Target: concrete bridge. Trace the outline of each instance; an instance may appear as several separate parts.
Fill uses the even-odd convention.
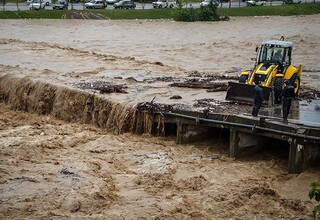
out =
[[[214,114],[195,112],[179,111],[181,112],[160,112],[152,113],[153,120],[152,131],[153,134],[163,136],[176,135],[176,143],[189,143],[207,138],[224,130],[228,137],[229,147],[229,156],[233,158],[237,158],[248,153],[259,152],[262,148],[267,147],[276,142],[279,148],[285,147],[289,148],[288,163],[288,172],[293,173],[299,173],[316,163],[320,158],[320,127],[312,127],[301,124],[299,121],[290,121],[290,123],[282,123],[279,118],[265,117],[253,117],[249,115],[236,115]]]

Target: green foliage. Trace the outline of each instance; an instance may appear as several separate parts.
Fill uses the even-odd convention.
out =
[[[312,199],[317,200],[315,201],[320,202],[320,182],[318,180],[314,180],[316,181],[312,182],[310,191],[309,192],[309,198]],[[316,218],[320,213],[320,204],[319,204],[315,206],[313,210],[313,218],[316,219]]]
[[[39,10],[40,11],[34,10],[28,10],[24,11],[20,10],[21,11],[5,11],[0,13],[0,19],[39,19],[43,18],[50,19],[61,19],[64,13],[64,11],[62,10]]]
[[[178,21],[192,22],[195,21],[215,21],[219,20],[219,17],[217,11],[217,7],[211,2],[208,6],[201,8],[179,8],[181,9],[175,11],[173,14],[174,19]]]
[[[181,10],[186,4],[185,0],[177,0],[176,2],[177,8]]]
[[[215,21],[219,20],[219,17],[217,11],[217,6],[213,4],[212,0],[209,5],[205,7],[201,8],[200,9],[198,16],[198,20],[201,21]]]

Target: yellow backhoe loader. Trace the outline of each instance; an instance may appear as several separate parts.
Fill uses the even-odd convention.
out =
[[[229,82],[228,92],[227,90],[226,100],[238,101],[239,102],[253,103],[254,87],[261,80],[263,88],[264,104],[270,106],[280,102],[280,95],[284,85],[284,80],[289,80],[295,89],[295,94],[299,95],[302,73],[302,65],[298,65],[298,69],[291,64],[292,46],[292,42],[286,41],[285,42],[283,37],[279,40],[272,40],[264,41],[261,46],[256,48],[257,56],[251,60],[256,61],[252,71],[243,71],[239,78],[239,82]]]

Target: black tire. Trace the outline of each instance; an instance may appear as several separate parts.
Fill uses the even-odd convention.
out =
[[[295,96],[298,96],[299,94],[300,88],[300,84],[301,80],[300,80],[299,76],[295,76],[291,78],[290,81],[291,81],[293,86],[294,86]]]
[[[44,5],[49,6],[49,2],[45,2],[47,3]]]
[[[161,9],[162,7],[162,5],[159,5],[158,8]]]
[[[274,86],[273,84],[274,93],[275,101],[274,99],[275,104],[277,104],[281,103],[280,97],[281,91],[282,93],[284,80],[282,77],[276,77],[274,80]]]
[[[172,3],[169,7],[169,8],[173,8],[173,7]]]
[[[239,78],[239,83],[246,83],[246,82],[248,78],[248,76],[246,75],[241,75]]]

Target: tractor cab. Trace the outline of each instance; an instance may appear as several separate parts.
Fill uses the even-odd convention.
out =
[[[257,60],[256,65],[263,64],[261,67],[265,69],[265,70],[272,64],[278,65],[282,67],[284,67],[291,65],[292,42],[277,40],[271,40],[263,42],[260,48],[258,48],[259,52],[257,55]],[[283,72],[283,68],[282,69]]]

